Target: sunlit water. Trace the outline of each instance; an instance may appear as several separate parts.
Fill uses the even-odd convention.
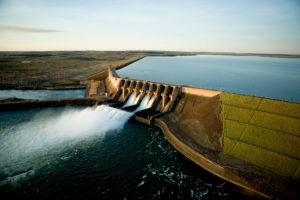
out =
[[[51,99],[55,99],[74,98],[80,98],[84,97],[85,92],[86,91],[82,89],[68,90],[17,90],[11,89],[13,90],[0,90],[0,100],[9,98],[14,97],[25,99],[37,99],[42,100]]]
[[[159,129],[126,120],[133,114],[105,106],[101,106],[97,108],[75,107],[39,109],[7,112],[0,112],[0,196],[6,196],[10,198],[28,199],[37,198],[50,198],[88,199],[92,198],[107,199],[222,199],[245,198],[239,194],[231,191],[231,185],[209,174],[177,152],[166,140]]]
[[[196,87],[205,88],[250,95],[266,97],[277,99],[300,102],[300,59],[292,58],[275,58],[251,56],[214,56],[203,55],[199,56],[165,57],[147,57],[117,71],[121,76],[138,79],[194,86]]]

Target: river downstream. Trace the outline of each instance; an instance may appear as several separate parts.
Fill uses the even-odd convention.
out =
[[[37,109],[21,111],[0,112],[0,194],[16,199],[48,198],[52,199],[58,197],[72,199],[92,198],[109,199],[226,199],[245,198],[244,196],[232,190],[230,184],[208,173],[176,151],[166,140],[159,129],[130,121],[126,123],[126,117],[116,118],[106,116],[110,111],[97,111],[93,108],[78,107],[59,108]]]

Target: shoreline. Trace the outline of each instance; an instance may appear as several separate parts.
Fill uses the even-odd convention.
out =
[[[129,65],[142,59],[148,56],[145,56],[147,55],[143,56],[139,58],[136,59],[124,64],[122,64],[113,68],[116,70],[118,70],[123,68]]]
[[[180,153],[200,167],[214,175],[237,186],[237,190],[246,195],[259,198],[268,199],[272,199],[276,198],[283,199],[287,197],[289,199],[297,199],[298,195],[295,191],[297,190],[297,183],[282,176],[250,164],[225,155],[217,156],[215,158],[215,154],[209,155],[208,150],[202,149],[202,151],[196,150],[193,145],[189,144],[171,130],[174,124],[165,121],[163,116],[160,116],[154,119],[153,126],[160,128],[168,142]],[[240,163],[236,166],[228,164],[232,161],[234,163]],[[227,165],[222,162],[227,159]],[[145,123],[143,121],[137,120],[141,123]],[[246,169],[245,165],[251,169]]]
[[[123,68],[146,57],[159,57],[194,56],[199,56],[203,55],[208,56],[237,56],[235,57],[245,56],[250,57],[248,56],[271,58],[283,58],[300,59],[300,55],[284,54],[267,54],[261,53],[263,54],[255,53],[250,53],[218,52],[188,52],[166,51],[164,55],[163,53],[164,51],[160,52],[159,50],[158,52],[152,51],[127,51],[130,52],[135,52],[144,53],[145,55],[118,66],[113,67],[113,69],[118,70]],[[86,89],[87,85],[88,84],[82,84],[74,83],[74,84],[51,86],[42,86],[24,85],[2,84],[0,84],[0,90],[8,90],[12,89],[19,90],[67,90]],[[100,74],[106,71],[107,70],[102,71],[94,74],[89,77],[86,78],[86,80],[90,80],[92,77],[96,77]],[[3,53],[12,53],[14,52],[10,52],[4,51],[6,52],[0,52],[0,54]]]

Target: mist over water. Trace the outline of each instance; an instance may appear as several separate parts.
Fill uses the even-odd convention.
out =
[[[2,176],[13,174],[17,171],[21,171],[24,175],[24,171],[33,166],[37,168],[37,163],[30,166],[26,162],[28,161],[32,164],[32,162],[42,156],[59,152],[64,150],[83,141],[93,140],[95,138],[102,138],[110,131],[122,129],[125,123],[133,116],[135,112],[151,107],[154,100],[154,95],[148,102],[148,96],[146,95],[137,109],[133,112],[129,112],[104,105],[102,105],[95,107],[88,107],[83,109],[75,108],[67,108],[58,114],[52,109],[46,109],[39,112],[25,122],[20,123],[15,126],[10,126],[1,130],[0,139],[0,169],[4,169],[7,171]],[[125,104],[135,103],[134,98],[129,98]],[[0,183],[1,184],[10,182],[6,179]],[[13,180],[15,177],[8,177],[8,180]],[[1,170],[0,172],[0,181],[1,181]]]
[[[14,171],[14,165],[32,159],[38,156],[46,155],[50,151],[55,152],[63,150],[65,147],[73,145],[84,140],[90,140],[96,137],[104,137],[106,133],[112,130],[121,129],[133,114],[131,113],[103,105],[96,107],[89,107],[84,109],[68,108],[64,109],[61,113],[54,112],[53,109],[47,109],[39,112],[32,117],[29,121],[18,124],[16,126],[4,128],[1,132],[0,137],[0,168],[8,167],[10,171]]]

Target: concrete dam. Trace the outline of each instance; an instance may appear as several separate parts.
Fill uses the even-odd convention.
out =
[[[180,152],[195,163],[211,173],[240,187],[245,193],[271,199],[277,198],[282,199],[299,199],[300,161],[300,104],[278,100],[230,93],[178,85],[132,79],[120,77],[114,69],[110,69],[96,76],[88,83],[85,100],[91,104],[106,105],[132,111],[135,113],[133,117],[136,121],[161,128],[167,140]]]

